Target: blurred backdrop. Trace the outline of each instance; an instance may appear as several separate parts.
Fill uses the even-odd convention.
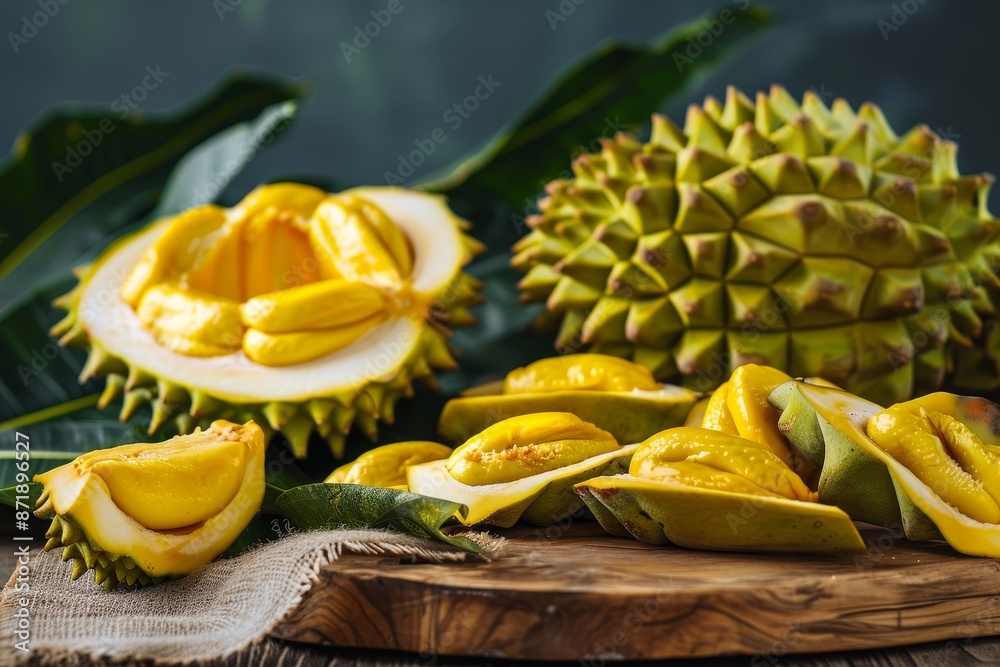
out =
[[[521,0],[486,2],[383,0],[332,3],[326,0],[190,0],[171,2],[128,2],[121,0],[4,0],[0,5],[0,25],[5,36],[0,55],[5,101],[0,107],[0,136],[11,143],[19,129],[45,108],[64,101],[90,102],[116,112],[154,112],[182,104],[216,80],[226,69],[240,64],[312,81],[316,87],[291,131],[258,157],[233,185],[236,194],[277,176],[315,175],[339,184],[385,183],[385,172],[398,170],[400,156],[440,127],[447,137],[408,180],[415,182],[445,168],[484,143],[527,104],[552,76],[604,39],[649,42],[674,25],[725,6],[742,7],[749,1]],[[775,24],[664,110],[680,120],[686,103],[708,94],[722,95],[729,82],[750,92],[780,81],[797,97],[809,87],[827,96],[844,96],[855,106],[866,99],[879,102],[898,131],[922,121],[959,139],[962,171],[1000,170],[1000,134],[995,130],[998,94],[992,81],[1000,63],[995,33],[1000,17],[1000,2],[848,0],[820,1],[775,0],[758,4],[774,11]],[[460,116],[452,109],[480,86],[480,77],[492,82],[490,94],[473,111]]]

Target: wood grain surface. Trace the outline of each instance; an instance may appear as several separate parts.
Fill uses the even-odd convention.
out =
[[[869,553],[859,556],[824,557],[765,554],[733,554],[647,546],[632,540],[607,537],[595,523],[580,522],[543,529],[518,528],[500,532],[510,539],[506,557],[491,563],[448,564],[410,563],[388,558],[346,557],[324,570],[313,589],[273,633],[277,638],[314,644],[410,651],[427,656],[457,655],[540,660],[571,660],[598,665],[609,659],[690,658],[730,655],[755,656],[759,665],[776,664],[790,654],[870,649],[942,640],[967,643],[970,638],[1000,634],[1000,561],[961,556],[944,545],[918,546],[879,530],[864,531]]]

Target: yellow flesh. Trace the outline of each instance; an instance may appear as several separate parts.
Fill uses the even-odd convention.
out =
[[[247,459],[243,456],[244,444],[238,441],[200,439],[204,442],[195,442],[183,448],[159,448],[147,445],[131,445],[114,449],[115,458],[81,463],[80,471],[91,470],[106,484],[112,499],[121,510],[147,528],[155,530],[170,530],[195,524],[215,515],[231,502],[242,482]]]
[[[510,372],[504,380],[503,394],[556,392],[570,390],[583,390],[625,392],[635,390],[659,390],[662,385],[655,381],[650,371],[644,366],[613,356],[597,354],[577,354],[540,360],[529,365]]]
[[[619,449],[619,445],[609,433],[569,413],[547,412],[518,416],[498,422],[471,438],[452,453],[446,464],[446,469],[455,480],[467,485],[483,485],[514,481],[574,464],[594,456]]]
[[[675,481],[693,486],[743,493],[752,493],[755,486],[764,491],[764,495],[777,495],[794,500],[814,501],[816,496],[795,473],[768,449],[757,443],[738,436],[703,428],[681,427],[664,431],[646,440],[633,456],[629,471],[631,476],[662,481]]]
[[[114,554],[129,555],[143,571],[154,576],[186,575],[217,557],[236,539],[260,508],[264,493],[264,439],[262,430],[251,421],[243,426],[217,420],[206,430],[155,444],[136,444],[90,452],[67,464],[34,477],[43,486],[53,512],[82,529],[91,545]]]
[[[981,522],[995,524],[1000,523],[1000,456],[986,447],[969,428],[949,415],[928,411],[916,403],[902,403],[878,413],[868,421],[867,434],[880,447],[908,469],[941,498],[967,516]]]
[[[735,435],[740,435],[728,406],[729,388],[729,383],[725,382],[714,391],[709,399],[700,425],[705,428]]]
[[[143,293],[136,311],[141,324],[151,331],[159,344],[191,356],[206,357],[232,353],[240,349],[244,329],[240,319],[240,307],[236,301],[195,290],[182,289],[173,283],[163,283],[151,287]]]
[[[342,277],[349,280],[365,282],[382,287],[393,287],[401,282],[402,270],[379,231],[385,232],[380,225],[367,218],[363,210],[346,201],[329,198],[319,205],[309,223],[309,240],[325,278]]]
[[[449,458],[453,449],[438,443],[423,441],[412,441],[381,446],[364,453],[354,461],[339,467],[326,478],[325,483],[346,483],[380,487],[407,488],[406,471],[409,466]]]
[[[384,310],[385,300],[379,291],[365,284],[335,279],[290,288],[253,297],[239,307],[244,326],[269,333],[287,333],[305,330],[326,329],[363,320]]]
[[[364,334],[384,320],[380,317],[376,316],[359,322],[354,322],[338,328],[273,334],[250,328],[243,339],[243,351],[248,358],[263,365],[272,366],[282,366],[300,364],[328,355],[349,345],[360,339]]]
[[[230,212],[208,205],[177,216],[126,277],[120,293],[159,344],[181,354],[200,357],[226,355],[242,350],[253,362],[273,367],[300,364],[328,355],[352,343],[392,312],[425,317],[428,304],[412,296],[407,281],[413,266],[412,250],[406,236],[377,205],[355,194],[331,195],[307,186],[282,184],[260,187]]]
[[[786,374],[773,368],[747,363],[733,372],[728,382],[723,383],[710,397],[701,423],[702,427],[743,437],[764,446],[810,483],[818,479],[818,470],[789,445],[776,426],[781,413],[768,402],[769,395],[780,385],[791,380]]]

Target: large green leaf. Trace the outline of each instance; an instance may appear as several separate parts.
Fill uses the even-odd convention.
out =
[[[364,528],[387,529],[418,537],[437,540],[470,552],[479,552],[479,547],[471,539],[448,536],[441,531],[441,526],[459,511],[464,511],[465,507],[457,503],[398,490],[352,484],[311,484],[289,490],[277,497],[276,506],[302,530],[349,528]]]
[[[138,112],[68,105],[46,113],[17,138],[12,156],[0,172],[0,312],[26,296],[39,281],[79,260],[80,251],[101,242],[152,208],[170,173],[179,160],[193,148],[234,124],[254,119],[266,108],[301,96],[303,86],[239,73],[229,78],[198,103],[181,112],[147,118]],[[232,176],[221,173],[223,182]]]
[[[508,213],[521,214],[534,203],[544,184],[568,170],[572,153],[591,146],[596,138],[639,127],[666,102],[728,54],[747,37],[757,33],[769,21],[765,11],[749,6],[742,10],[735,5],[705,15],[723,28],[703,47],[698,38],[707,31],[702,18],[673,31],[648,47],[608,43],[556,78],[555,82],[519,117],[515,119],[480,152],[458,165],[449,175],[424,187],[449,194],[450,199],[467,206],[478,215],[486,214],[493,222],[486,234],[477,233],[492,249],[506,248],[524,231],[523,217],[495,216],[498,203]],[[721,23],[724,11],[729,23]]]

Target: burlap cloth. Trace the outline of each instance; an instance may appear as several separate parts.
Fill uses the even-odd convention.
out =
[[[89,573],[75,582],[70,580],[71,565],[61,562],[59,551],[31,553],[29,578],[30,654],[14,648],[15,612],[24,593],[13,591],[16,570],[0,595],[0,615],[3,619],[3,640],[0,644],[0,664],[77,662],[82,657],[100,657],[114,660],[191,661],[209,660],[227,656],[261,639],[295,606],[316,579],[319,569],[346,554],[389,555],[441,562],[498,556],[503,540],[483,534],[467,534],[483,547],[482,555],[469,554],[435,542],[374,530],[344,530],[298,533],[270,543],[235,558],[219,560],[186,578],[137,591],[119,590],[108,593],[97,587]]]

